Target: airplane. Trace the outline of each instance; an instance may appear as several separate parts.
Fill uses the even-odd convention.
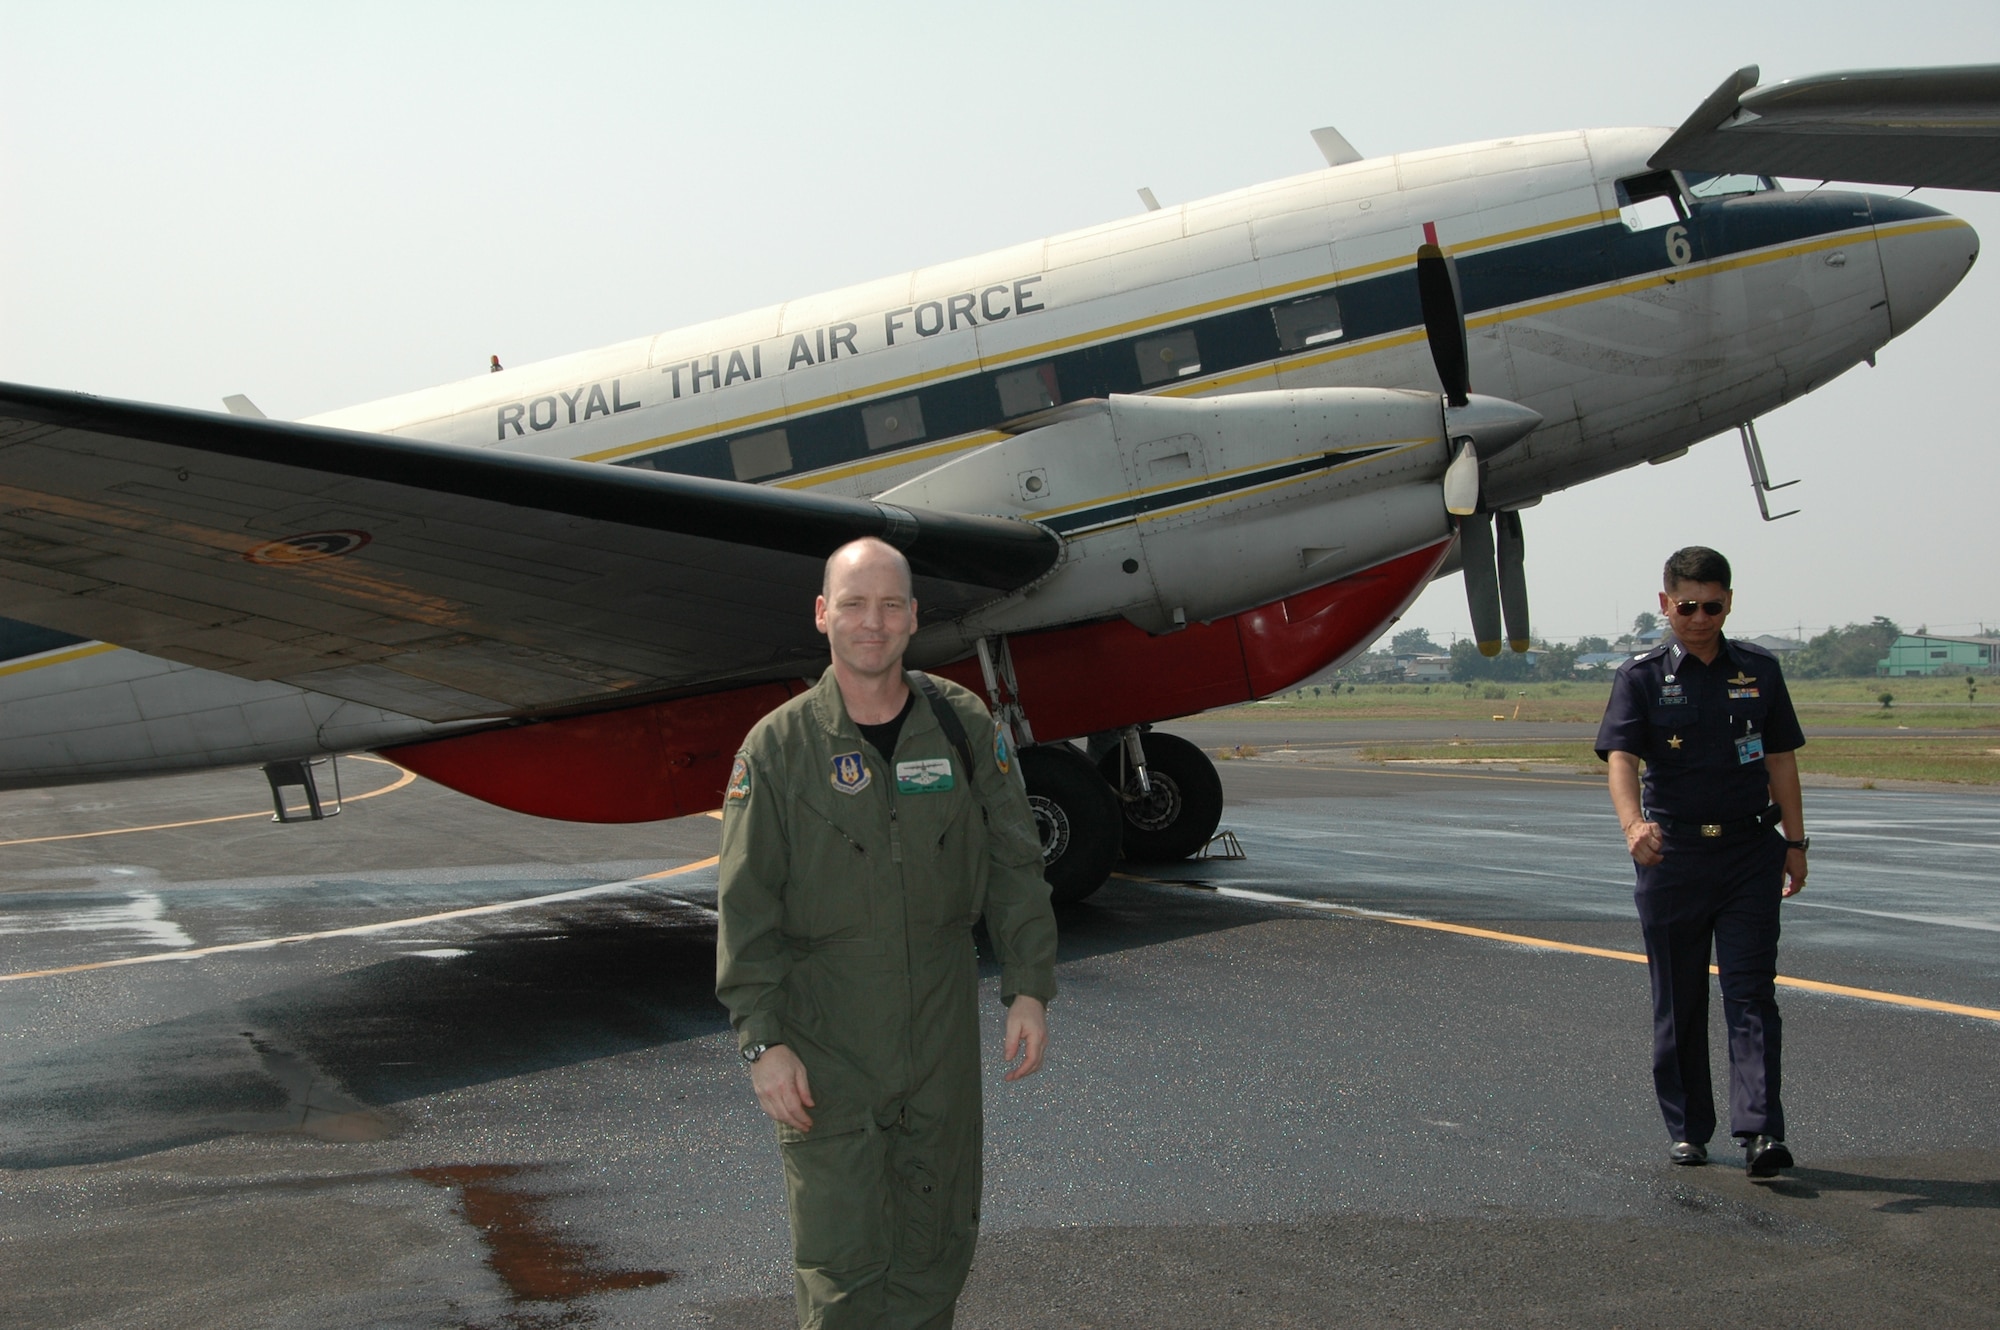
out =
[[[0,789],[262,763],[283,820],[286,789],[304,787],[317,817],[312,760],[366,750],[473,797],[528,814],[590,823],[660,820],[719,807],[728,763],[750,724],[817,676],[826,658],[808,612],[828,552],[859,535],[885,538],[910,558],[923,620],[909,660],[984,693],[1015,740],[1058,902],[1088,896],[1118,860],[1179,860],[1206,846],[1224,811],[1214,763],[1156,723],[1281,692],[1364,651],[1433,579],[1461,572],[1482,651],[1530,642],[1521,514],[1549,494],[1740,429],[1863,362],[1946,298],[1978,256],[1972,228],[1924,202],[1824,182],[2000,190],[2000,66],[1843,72],[1761,86],[1755,66],[1731,75],[1678,129],[1580,129],[1364,159],[1336,130],[1315,131],[1326,168],[1176,206],[1160,206],[1083,230],[590,351],[290,422],[269,420],[240,395],[218,414],[0,383]]]

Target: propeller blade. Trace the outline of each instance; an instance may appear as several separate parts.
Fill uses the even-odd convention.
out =
[[[1500,602],[1504,617],[1508,645],[1516,654],[1529,651],[1531,641],[1527,591],[1524,566],[1524,546],[1522,522],[1518,511],[1502,511],[1498,516],[1496,534],[1497,566]]]
[[[1426,243],[1420,246],[1416,268],[1422,312],[1432,357],[1449,406],[1465,407],[1470,389],[1467,335],[1452,266],[1435,241],[1435,225],[1425,223]]]
[[[1458,439],[1458,450],[1443,477],[1443,491],[1445,506],[1449,514],[1462,517],[1472,515],[1478,507],[1480,485],[1479,459],[1473,440],[1469,437]]]
[[[1501,606],[1496,570],[1492,514],[1476,513],[1461,519],[1459,526],[1461,564],[1474,636],[1481,654],[1489,658],[1498,656],[1501,649]]]

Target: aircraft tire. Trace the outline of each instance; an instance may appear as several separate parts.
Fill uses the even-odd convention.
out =
[[[1171,862],[1185,859],[1208,845],[1220,822],[1225,802],[1221,782],[1212,760],[1196,745],[1175,735],[1146,730],[1141,736],[1152,790],[1141,794],[1135,773],[1125,769],[1122,746],[1114,748],[1100,760],[1098,772],[1120,798],[1123,858],[1136,862]]]
[[[1083,900],[1107,880],[1119,854],[1121,813],[1115,794],[1083,755],[1066,743],[1031,747],[1019,754],[1030,803],[1044,847],[1044,875],[1050,886],[1053,903],[1059,907]]]

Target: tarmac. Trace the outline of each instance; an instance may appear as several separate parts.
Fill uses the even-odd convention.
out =
[[[1211,750],[1258,749],[1219,763],[1244,859],[1133,867],[1065,915],[1049,1069],[1013,1086],[988,1078],[985,1233],[958,1320],[963,1327],[1678,1326],[1743,1318],[1763,1325],[1994,1326],[2000,1304],[2000,796],[1982,789],[1808,789],[1814,876],[1785,912],[1786,1099],[1799,1167],[1771,1184],[1749,1181],[1724,1141],[1706,1169],[1670,1168],[1648,1073],[1650,1021],[1630,875],[1600,778],[1532,765],[1383,767],[1355,760],[1357,740],[1411,737],[1399,723],[1292,721],[1239,712],[1170,726]],[[793,1323],[777,1154],[712,995],[715,820],[586,827],[508,815],[373,761],[342,761],[343,813],[322,823],[276,826],[254,770],[0,795],[0,1324],[29,1326],[778,1327]],[[990,1066],[999,1066],[999,1005],[987,1003]],[[1570,737],[1566,727],[1518,724],[1507,737]]]

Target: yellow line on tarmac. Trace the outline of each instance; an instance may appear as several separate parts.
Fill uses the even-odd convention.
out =
[[[1115,877],[1147,885],[1200,890],[1235,898],[1340,914],[1363,920],[1446,933],[1529,947],[1643,964],[1647,961],[1645,954],[1583,945],[1445,922],[1367,910],[1278,894],[1114,873]],[[1884,991],[1782,976],[1776,977],[1777,986],[1999,1022],[2000,1010],[1941,1001]],[[1710,965],[1709,974],[1719,974],[1718,966]]]
[[[159,824],[0,841],[0,847],[75,840],[129,834],[270,817],[269,813],[255,812]],[[378,763],[401,771],[400,778],[385,787],[343,798],[342,803],[358,802],[402,789],[416,778],[414,773],[399,768],[393,763],[379,757],[363,756],[355,760]]]
[[[173,951],[143,954],[106,961],[0,975],[0,982],[48,977],[155,962],[189,960],[218,954],[271,948],[302,942],[347,936],[359,936],[439,922],[507,911],[530,906],[576,899],[633,886],[640,883],[676,876],[715,865],[719,857],[712,857],[633,878],[529,898],[433,913],[420,916],[281,937]]]

